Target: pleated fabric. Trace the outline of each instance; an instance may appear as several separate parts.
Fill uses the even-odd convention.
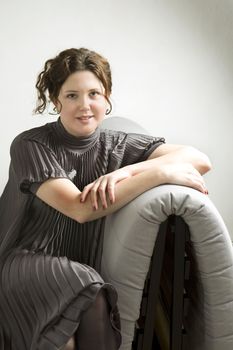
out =
[[[80,190],[100,176],[124,166],[147,159],[154,149],[164,142],[163,138],[98,129],[90,136],[77,138],[67,133],[59,118],[58,121],[26,131],[16,137],[11,146],[11,162],[9,172],[9,179],[0,200],[0,271],[1,275],[0,290],[0,350],[59,350],[77,330],[83,312],[93,303],[100,289],[104,287],[111,309],[110,318],[119,346],[121,341],[119,312],[117,306],[117,293],[113,286],[104,282],[100,275],[100,268],[103,242],[104,218],[83,224],[78,223],[52,208],[35,196],[36,189],[48,178],[66,178],[73,182]]]

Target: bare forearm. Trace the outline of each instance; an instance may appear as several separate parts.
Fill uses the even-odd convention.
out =
[[[108,199],[108,206],[104,210],[99,200],[98,210],[93,210],[93,208],[89,194],[86,201],[85,201],[83,209],[83,215],[82,222],[91,221],[107,215],[111,214],[119,209],[141,194],[150,189],[166,182],[162,174],[159,170],[156,173],[156,170],[152,171],[151,170],[146,170],[132,177],[123,180],[116,184],[115,191],[115,201],[112,205]]]
[[[114,193],[115,197],[110,203],[109,198],[106,194],[106,190],[108,187],[109,174],[100,178],[100,183],[97,179],[97,186],[95,186],[95,182],[86,186],[83,192],[80,192],[74,184],[69,179],[50,179],[41,185],[36,193],[39,198],[52,207],[69,217],[81,223],[94,220],[112,213],[119,209],[135,198],[139,195],[148,190],[159,185],[167,183],[188,186],[192,187],[204,193],[208,193],[203,178],[200,173],[190,162],[180,161],[171,161],[175,158],[171,154],[171,160],[164,160],[163,156],[141,163],[135,165],[135,174],[123,179],[121,173],[119,177],[121,181],[115,183]],[[103,199],[103,193],[105,193],[107,204],[106,206]],[[140,171],[137,171],[140,165]]]
[[[189,163],[193,165],[196,170],[202,175],[211,169],[211,164],[209,158],[203,153],[192,147],[188,146],[176,146],[164,145],[159,147],[156,151],[152,153],[148,160],[138,163],[127,166],[132,174],[134,175],[147,170],[156,165],[158,166],[163,164],[170,163]],[[170,150],[172,146],[175,150]]]
[[[162,174],[160,169],[154,168],[123,180],[116,184],[115,191],[115,199],[114,203],[110,203],[108,199],[108,205],[105,210],[99,200],[99,204],[96,210],[93,207],[93,203],[91,200],[91,193],[89,193],[85,201],[81,203],[81,196],[82,194],[70,180],[66,179],[49,179],[40,186],[36,194],[40,199],[58,211],[80,223],[91,221],[110,214],[121,208],[142,193],[153,187],[157,186],[165,182],[165,178]]]
[[[115,189],[115,200],[114,204],[110,204],[108,200],[106,209],[102,209],[101,197],[95,196],[100,199],[97,211],[92,211],[93,199],[92,202],[89,193],[89,208],[86,220],[89,221],[104,215],[108,215],[117,210],[142,193],[156,186],[167,183],[183,185],[192,187],[206,194],[209,193],[208,192],[201,174],[209,170],[210,166],[204,155],[202,161],[202,156],[194,149],[190,149],[184,146],[184,149],[178,149],[178,150],[147,161],[132,165],[131,172],[132,176],[117,183]],[[191,157],[192,150],[193,150],[193,154]]]

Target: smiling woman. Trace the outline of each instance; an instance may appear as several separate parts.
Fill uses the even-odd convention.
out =
[[[121,345],[120,320],[117,305],[117,293],[113,286],[104,282],[100,274],[105,217],[119,209],[142,193],[156,186],[166,183],[186,185],[205,193],[207,192],[202,175],[210,169],[210,163],[206,155],[190,147],[175,145],[164,145],[164,138],[98,128],[105,115],[111,111],[110,97],[112,84],[110,67],[105,58],[92,51],[83,48],[65,50],[55,57],[47,61],[37,80],[38,102],[36,112],[43,113],[48,103],[52,101],[60,115],[57,121],[23,132],[14,139],[10,148],[11,160],[8,182],[0,200],[0,260],[1,266],[0,301],[1,314],[0,327],[0,350],[56,350],[60,349],[99,350],[117,350]]]
[[[108,107],[108,102],[105,97],[105,93],[103,85],[93,73],[89,71],[79,71],[70,75],[62,86],[57,99],[53,101],[57,109],[60,110],[60,115],[61,121],[67,131],[74,136],[85,136],[93,133],[97,127],[103,120]]]

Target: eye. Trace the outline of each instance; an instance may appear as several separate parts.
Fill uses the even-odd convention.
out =
[[[75,95],[77,94],[71,93],[67,95],[67,98],[70,99],[75,99],[79,96]]]
[[[90,94],[91,97],[95,97],[101,94],[100,93],[99,91],[91,91]]]

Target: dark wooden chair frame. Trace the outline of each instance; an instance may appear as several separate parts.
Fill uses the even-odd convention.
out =
[[[172,269],[171,274],[172,278],[171,285],[171,300],[169,320],[170,327],[169,346],[169,350],[182,350],[185,332],[183,319],[185,294],[184,290],[184,282],[187,277],[187,270],[189,266],[185,250],[186,242],[189,241],[189,231],[188,227],[182,218],[178,216],[170,215],[167,220],[160,225],[160,227],[152,256],[150,269],[145,284],[141,306],[140,316],[135,329],[135,335],[132,348],[134,350],[151,350],[153,341],[154,333],[155,314],[156,304],[158,301],[161,288],[161,278],[166,246],[166,238],[172,246]]]

